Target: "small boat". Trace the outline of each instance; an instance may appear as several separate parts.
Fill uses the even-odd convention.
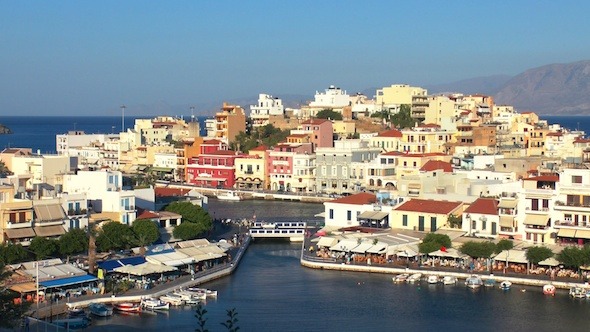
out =
[[[114,308],[116,311],[130,313],[137,313],[141,311],[141,307],[140,305],[136,303],[126,302],[121,302],[123,303],[118,303],[114,304]]]
[[[445,285],[453,285],[457,283],[457,278],[454,276],[445,276],[444,278],[443,276],[442,283]]]
[[[395,283],[402,283],[406,282],[409,277],[409,274],[405,273],[404,274],[400,274],[394,277],[392,277],[392,281]]]
[[[422,275],[421,273],[415,273],[411,275],[410,275],[407,280],[409,283],[413,283],[421,281]]]
[[[484,285],[486,287],[494,287],[496,284],[496,280],[492,278],[487,278],[486,280],[485,278]]]
[[[581,287],[571,287],[568,294],[574,298],[586,298],[586,293],[587,293],[585,289]]]
[[[165,302],[175,306],[183,305],[184,303],[183,299],[179,296],[172,293],[167,293],[167,294],[160,296],[160,298],[159,299]]]
[[[85,318],[81,317],[77,317],[75,318],[70,318],[53,320],[53,322],[52,323],[67,330],[71,330],[82,329],[88,327],[89,324],[89,320]]]
[[[237,192],[233,191],[226,191],[228,192],[219,193],[216,195],[217,199],[221,200],[232,201],[240,201],[241,199],[241,197]]]
[[[468,288],[473,289],[475,290],[480,288],[483,284],[482,278],[476,275],[472,275],[466,279],[465,284]]]
[[[509,290],[511,287],[512,283],[509,281],[505,280],[500,283],[500,289],[505,290]]]
[[[173,292],[173,294],[178,296],[183,300],[185,304],[196,304],[200,302],[201,301],[206,299],[206,294],[204,293],[199,293],[193,292],[186,290],[177,290]]]
[[[70,318],[83,317],[87,317],[87,315],[85,311],[81,308],[75,307],[68,307],[67,311],[69,319]]]
[[[169,310],[170,306],[170,303],[165,302],[159,299],[151,298],[143,298],[140,303],[142,307],[147,309],[154,310]]]
[[[91,314],[101,317],[105,317],[112,316],[113,312],[113,309],[101,303],[91,303],[88,308],[89,308]]]
[[[199,294],[206,294],[204,295],[208,298],[216,298],[218,294],[219,293],[215,290],[212,290],[204,288],[192,287],[190,287],[186,289],[188,291]]]
[[[554,295],[556,291],[556,287],[554,285],[550,284],[547,284],[543,286],[543,294],[548,295]]]
[[[427,278],[427,282],[430,284],[435,284],[439,283],[439,277],[435,275],[429,275]]]

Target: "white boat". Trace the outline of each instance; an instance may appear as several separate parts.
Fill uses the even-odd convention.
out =
[[[91,314],[101,317],[105,317],[112,316],[113,314],[113,308],[109,307],[102,303],[90,303],[88,307]]]
[[[505,280],[500,283],[500,289],[505,290],[509,290],[511,287],[512,283],[509,281]]]
[[[457,283],[457,278],[454,276],[445,276],[444,278],[443,276],[442,283],[445,285],[453,285]]]
[[[404,274],[400,274],[394,277],[392,277],[392,281],[395,283],[402,283],[406,282],[409,277],[409,274],[405,273]]]
[[[421,281],[422,275],[421,273],[415,273],[411,275],[410,275],[408,279],[406,280],[410,283],[413,283]]]
[[[159,299],[151,298],[143,298],[141,301],[141,306],[144,308],[152,310],[169,310],[170,304]]]
[[[476,275],[472,275],[466,279],[465,284],[468,288],[473,289],[478,289],[484,284],[481,278],[482,277],[480,277]]]
[[[488,278],[484,280],[484,286],[487,287],[494,287],[496,284],[496,280],[492,278]]]
[[[241,197],[237,192],[233,191],[226,191],[228,192],[219,193],[216,195],[217,199],[221,200],[232,201],[240,201],[241,199]]]
[[[196,304],[205,299],[206,298],[206,294],[198,294],[190,291],[184,290],[177,290],[173,292],[173,294],[178,296],[183,300],[185,304]]]
[[[183,299],[179,296],[175,294],[171,293],[167,293],[167,294],[160,296],[160,298],[159,299],[165,302],[175,306],[183,305],[184,303]]]
[[[204,295],[208,298],[216,298],[218,294],[219,293],[215,290],[212,290],[204,288],[192,287],[190,287],[186,289],[188,291],[199,294],[206,294]]]
[[[439,277],[435,275],[429,275],[427,278],[427,282],[430,284],[435,284],[439,283]]]
[[[586,298],[586,290],[582,287],[572,287],[571,289],[570,287],[569,294],[574,298]]]
[[[556,287],[553,285],[551,284],[547,284],[543,286],[543,293],[546,295],[554,295],[556,291]]]

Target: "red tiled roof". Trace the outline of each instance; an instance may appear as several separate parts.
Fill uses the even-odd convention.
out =
[[[381,132],[376,136],[380,137],[403,137],[403,136],[402,132],[398,130],[392,129],[393,130],[389,130]]]
[[[530,181],[537,181],[554,182],[558,182],[559,180],[559,175],[541,175],[543,176],[539,176],[527,178],[523,179],[526,181],[532,180]]]
[[[498,215],[498,202],[496,199],[486,198],[479,198],[471,204],[464,212],[467,213],[472,213],[492,215]]]
[[[403,203],[394,210],[398,211],[419,212],[438,214],[449,214],[463,204],[460,202],[440,201],[432,200],[412,199]]]
[[[560,132],[549,132],[551,133],[547,133],[546,136],[562,136],[564,135]]]
[[[151,219],[158,218],[159,216],[159,215],[153,212],[149,211],[145,210],[147,211],[143,211],[140,215],[138,215],[136,219]]]
[[[405,153],[398,151],[388,151],[390,152],[383,153],[380,155],[389,156],[394,156],[405,155]]]
[[[574,143],[590,143],[590,139],[586,139],[586,138],[581,137],[576,139],[575,138]]]
[[[260,145],[250,150],[251,151],[265,151],[269,149],[267,146],[263,145]]]
[[[320,119],[314,118],[305,121],[301,123],[303,124],[307,124],[314,125],[318,124],[318,125],[328,121],[327,119]]]
[[[210,139],[212,140],[207,140],[203,141],[202,145],[203,144],[208,144],[217,145],[222,143],[224,143],[220,141],[215,139]]]
[[[347,196],[330,201],[330,203],[349,204],[362,205],[375,203],[376,201],[376,195],[369,193],[362,192],[354,195]]]
[[[179,188],[173,188],[157,187],[153,190],[155,191],[155,196],[160,197],[173,197],[184,196],[191,190]]]
[[[421,171],[426,171],[424,172],[439,170],[443,170],[443,172],[447,173],[451,173],[453,172],[453,168],[451,164],[447,162],[435,160],[429,160],[424,164],[420,170]]]
[[[440,125],[432,123],[427,123],[429,124],[421,124],[417,126],[420,128],[440,128]]]

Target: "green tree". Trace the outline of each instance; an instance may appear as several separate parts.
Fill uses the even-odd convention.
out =
[[[110,221],[103,224],[96,239],[97,248],[101,251],[106,251],[123,249],[127,249],[131,247],[135,239],[133,232],[129,226],[115,221]]]
[[[566,247],[557,255],[557,259],[566,267],[571,268],[578,269],[582,266],[586,265],[588,262],[587,254],[584,252],[587,251],[576,247]]]
[[[160,236],[159,232],[158,227],[152,220],[148,219],[137,219],[133,222],[132,226],[133,234],[134,232],[137,243],[142,249],[142,252],[145,248],[145,247],[155,242]]]
[[[461,215],[457,216],[458,215],[450,214],[448,218],[448,223],[451,228],[461,228],[462,226],[462,217]]]
[[[13,300],[19,297],[19,294],[17,294],[5,287],[0,287],[0,318],[0,329],[16,329],[31,304],[23,300],[21,304],[15,304]],[[5,269],[5,264],[0,263],[0,285],[3,285],[5,280],[9,277],[11,273]]]
[[[400,111],[390,116],[390,120],[393,125],[398,128],[403,128],[414,127],[416,120],[411,117],[411,106],[407,104],[402,104],[400,107]]]
[[[442,247],[449,248],[451,247],[451,241],[448,235],[443,234],[429,233],[424,237],[422,241],[419,245],[419,249],[421,253],[429,253],[441,249]]]
[[[316,118],[323,119],[338,120],[342,120],[343,118],[342,114],[331,109],[324,109],[320,111],[316,114]]]
[[[497,246],[493,242],[489,241],[482,242],[468,241],[463,244],[460,248],[460,252],[473,258],[490,258]]]
[[[183,223],[186,222],[197,224],[199,228],[201,233],[208,231],[212,228],[212,219],[208,212],[201,207],[196,205],[189,202],[172,202],[165,207],[166,211],[174,212],[180,214],[182,217]]]
[[[13,174],[3,161],[0,161],[0,177],[4,178],[5,177],[8,175],[12,175]]]
[[[55,256],[58,252],[58,248],[57,241],[52,239],[49,239],[45,237],[36,236],[36,237],[32,239],[29,248],[33,252],[34,252],[38,260],[47,258]]]
[[[541,246],[533,246],[535,247],[531,247],[526,250],[526,257],[528,261],[532,264],[536,265],[541,261],[542,261],[551,257],[553,257],[554,253],[549,248]]]
[[[58,245],[60,254],[64,256],[68,256],[84,252],[88,249],[88,237],[87,233],[83,229],[79,229],[73,228],[66,233],[61,236],[58,241]]]
[[[194,223],[184,222],[179,225],[175,226],[173,232],[173,236],[178,239],[184,240],[190,240],[198,238],[202,231],[200,226]]]
[[[229,332],[237,332],[239,329],[238,324],[237,326],[238,321],[237,314],[238,314],[235,308],[234,308],[226,310],[226,311],[228,318],[226,321],[221,323]]]
[[[513,248],[514,246],[513,241],[506,239],[502,239],[496,243],[496,247],[494,252],[497,254],[505,250],[509,250]]]
[[[198,324],[197,322],[199,328],[195,329],[195,332],[209,332],[209,330],[205,328],[208,318],[205,317],[207,312],[207,311],[203,306],[201,302],[199,302],[196,307],[195,317],[197,318]]]
[[[15,244],[8,242],[10,243],[6,243],[0,244],[0,264],[11,264],[25,261],[29,255],[22,246],[21,244]]]

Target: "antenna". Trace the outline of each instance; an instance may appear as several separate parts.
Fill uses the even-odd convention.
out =
[[[121,131],[124,132],[125,130],[124,119],[126,106],[124,104],[120,106],[120,107],[122,111],[122,127]]]

